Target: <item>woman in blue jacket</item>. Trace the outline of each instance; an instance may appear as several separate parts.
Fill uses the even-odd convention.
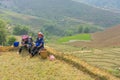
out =
[[[44,48],[44,37],[42,33],[40,32],[39,31],[38,36],[36,40],[34,48],[32,49],[31,56],[33,56],[38,53],[39,50]]]

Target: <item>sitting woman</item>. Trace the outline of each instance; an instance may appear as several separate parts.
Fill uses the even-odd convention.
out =
[[[38,51],[44,48],[44,37],[42,33],[40,32],[39,31],[38,36],[35,43],[36,44],[33,48],[31,52],[31,56],[33,57],[34,55],[38,53]]]
[[[29,53],[31,53],[31,50],[33,46],[33,40],[31,36],[29,36],[28,41],[28,47],[27,45]]]
[[[23,48],[26,48],[27,50],[28,39],[28,35],[23,35],[22,38],[21,42],[21,46],[19,50],[19,53],[21,53]]]
[[[28,35],[23,35],[22,37],[21,46],[19,50],[19,53],[21,53],[23,49],[24,48],[30,52],[28,53],[31,53],[31,49],[33,45],[33,41],[31,36],[28,37]]]

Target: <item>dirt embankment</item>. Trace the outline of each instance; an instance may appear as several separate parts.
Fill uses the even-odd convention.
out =
[[[91,34],[92,38],[91,42],[87,42],[79,41],[69,43],[70,45],[77,46],[93,47],[111,47],[120,46],[120,25],[107,29],[104,31]]]

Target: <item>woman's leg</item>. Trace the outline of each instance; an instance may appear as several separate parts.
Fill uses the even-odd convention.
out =
[[[21,53],[23,48],[23,46],[21,46],[19,50],[19,53]]]
[[[37,47],[35,45],[31,51],[31,54],[33,57],[36,50]]]

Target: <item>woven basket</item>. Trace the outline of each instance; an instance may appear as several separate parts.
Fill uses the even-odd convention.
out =
[[[46,49],[42,49],[40,52],[41,57],[42,59],[46,59],[48,56],[47,50]]]

